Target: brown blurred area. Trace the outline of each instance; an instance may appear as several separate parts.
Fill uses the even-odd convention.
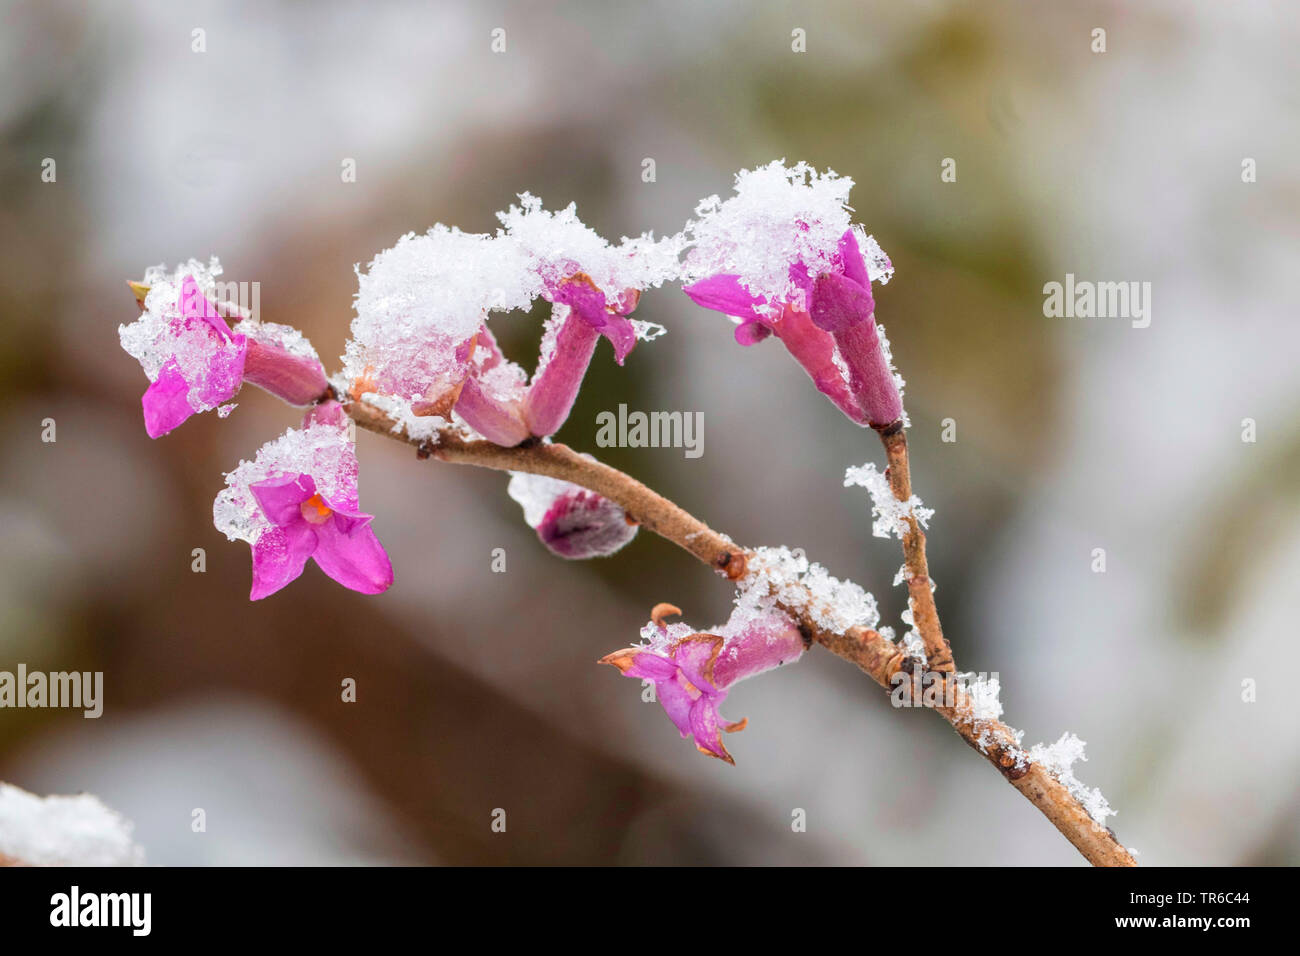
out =
[[[593,662],[635,639],[653,603],[671,600],[699,627],[725,619],[731,595],[683,553],[644,534],[612,559],[573,565],[547,555],[505,494],[506,476],[427,461],[370,433],[360,436],[361,497],[396,565],[397,584],[378,599],[347,593],[313,568],[282,594],[250,604],[248,550],[211,527],[211,503],[225,472],[298,419],[296,413],[249,387],[228,420],[205,414],[157,442],[144,435],[138,401],[146,380],[116,338],[136,309],[123,282],[155,263],[218,254],[228,279],[259,282],[262,317],[302,328],[332,368],[347,338],[357,262],[438,221],[481,232],[524,189],[578,213],[605,236],[678,230],[701,196],[728,192],[733,171],[784,156],[853,176],[855,210],[898,267],[877,301],[907,388],[917,491],[938,511],[929,552],[941,612],[961,665],[1001,673],[1008,721],[1049,742],[1069,727],[1091,743],[1079,775],[1121,809],[1113,826],[1151,862],[1295,862],[1300,736],[1272,675],[1295,661],[1293,572],[1300,570],[1294,304],[1285,272],[1297,248],[1295,17],[1284,5],[1250,5],[1233,20],[1210,4],[965,5],[668,3],[618,12],[595,3],[173,6],[7,3],[0,119],[2,340],[0,668],[104,671],[105,716],[91,721],[65,711],[0,711],[0,778],[41,793],[91,791],[133,819],[151,863],[745,864],[1078,863],[1072,850],[940,724],[892,708],[863,678],[822,654],[736,690],[725,711],[751,718],[731,768],[697,755],[634,684]],[[867,499],[840,486],[844,467],[880,457],[872,441],[827,405],[775,343],[741,350],[724,322],[668,288],[644,296],[637,316],[670,328],[618,368],[603,344],[561,439],[628,471],[743,543],[794,546],[877,595],[884,622],[900,629],[897,543],[872,539]],[[1151,329],[1044,318],[1041,285],[1066,273],[1154,282],[1157,313]],[[596,449],[594,417],[617,406],[705,412],[705,455],[692,461],[673,449]],[[541,331],[537,311],[496,327],[506,352],[531,368]],[[1260,182],[1240,182],[1241,157],[1259,159]],[[1110,53],[1088,50],[1093,27],[1108,28]],[[1239,441],[1243,417],[1259,420],[1258,445]],[[1259,703],[1241,704],[1242,680],[1261,682]],[[1109,551],[1106,576],[1088,570],[1096,546]],[[194,807],[208,808],[209,832],[190,831]],[[808,54],[790,52],[792,28],[807,30]],[[957,158],[957,183],[940,182],[942,158]],[[1210,90],[1211,65],[1240,67]],[[507,550],[507,573],[490,572],[495,547]],[[340,702],[343,679],[356,679],[357,703]],[[496,26],[507,29],[506,53],[488,48]],[[343,159],[356,159],[357,182],[340,182]],[[41,182],[44,158],[57,160],[57,182]],[[791,832],[794,809],[807,811],[808,832]]]

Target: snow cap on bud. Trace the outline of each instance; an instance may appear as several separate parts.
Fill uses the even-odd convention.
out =
[[[652,619],[641,631],[644,643],[609,654],[599,662],[617,667],[624,676],[654,683],[656,697],[683,738],[691,737],[700,753],[735,763],[722,741],[722,733],[743,730],[748,721],[727,722],[718,711],[732,685],[744,679],[799,659],[805,650],[804,640],[792,617],[773,607],[761,611],[750,605],[737,605],[727,623],[701,634],[686,624],[666,624],[664,618],[681,612],[671,605],[659,604],[652,613]]]
[[[543,544],[556,555],[569,559],[583,559],[614,554],[635,537],[637,527],[617,504],[598,494],[571,483],[549,477],[517,472],[512,474],[507,493],[523,507],[525,520],[534,528]]]
[[[788,168],[779,161],[736,174],[735,196],[723,201],[716,196],[702,200],[685,232],[690,246],[684,266],[687,295],[700,306],[730,315],[737,324],[735,338],[742,345],[752,345],[773,334],[784,343],[825,395],[854,422],[883,429],[902,417],[901,392],[888,358],[887,343],[880,337],[875,321],[871,281],[888,282],[894,268],[875,240],[850,222],[847,201],[853,182],[830,171],[819,173],[802,162]]]

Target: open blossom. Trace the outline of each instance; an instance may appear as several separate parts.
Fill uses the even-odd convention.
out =
[[[122,347],[139,361],[151,383],[141,398],[147,434],[154,439],[171,431],[196,412],[204,412],[225,403],[240,389],[248,343],[244,335],[232,334],[224,318],[204,292],[213,288],[213,277],[221,271],[215,258],[208,268],[192,261],[172,275],[159,266],[146,271],[144,284],[150,286],[139,319],[118,329]]]
[[[464,233],[438,224],[424,236],[409,235],[374,259],[361,281],[345,368],[355,398],[371,393],[397,398],[413,416],[450,418],[452,413],[497,445],[512,446],[528,438],[551,436],[566,420],[600,337],[608,338],[620,365],[644,330],[629,318],[642,290],[675,275],[678,245],[644,236],[613,246],[582,223],[572,205],[558,212],[546,212],[537,198],[523,193],[520,205],[499,214],[503,228],[494,236]],[[534,376],[504,356],[486,324],[490,313],[526,309],[540,296],[553,304]]]
[[[853,421],[882,429],[903,416],[899,384],[889,362],[888,347],[874,321],[873,279],[886,283],[893,272],[889,259],[861,228],[850,224],[846,205],[852,180],[831,173],[819,174],[802,162],[788,169],[779,161],[737,174],[735,196],[723,202],[716,195],[701,202],[686,232],[691,245],[685,262],[686,294],[700,306],[729,314],[737,324],[735,338],[741,345],[752,345],[773,334],[780,339],[825,395]]]
[[[122,347],[139,361],[151,383],[141,399],[147,433],[154,439],[171,431],[194,414],[215,408],[232,399],[246,380],[293,404],[306,405],[320,397],[328,387],[320,360],[301,334],[287,327],[244,319],[232,331],[223,314],[211,299],[221,267],[214,257],[206,267],[193,259],[170,274],[162,265],[148,269],[139,287],[144,293],[142,315],[134,322],[118,328]]]
[[[309,558],[329,576],[350,589],[367,594],[381,593],[391,585],[394,573],[387,555],[370,525],[373,516],[359,511],[357,491],[357,463],[344,419],[333,413],[332,403],[325,403],[309,412],[303,429],[292,429],[260,449],[252,462],[244,461],[226,476],[227,488],[214,500],[214,523],[230,540],[245,540],[252,548],[253,580],[250,598],[256,601],[278,591],[301,575]]]
[[[553,553],[568,559],[583,559],[614,554],[635,537],[637,527],[617,504],[598,494],[572,483],[544,476],[517,472],[512,474],[508,489],[509,496],[522,506],[526,522],[537,531],[539,539]]]
[[[664,624],[663,616],[680,612],[669,605],[659,605],[641,633],[645,643],[609,654],[600,661],[618,668],[625,676],[653,682],[657,699],[683,738],[690,736],[701,753],[734,763],[722,741],[722,733],[742,730],[747,721],[727,722],[718,712],[731,686],[739,681],[799,659],[806,645],[792,618],[778,609],[762,610],[739,604],[725,625],[701,634],[684,624]]]

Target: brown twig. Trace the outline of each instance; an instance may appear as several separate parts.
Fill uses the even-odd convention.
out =
[[[539,474],[572,482],[613,500],[644,527],[678,545],[732,581],[743,578],[751,553],[632,477],[558,443],[535,443],[505,448],[484,440],[468,439],[451,428],[441,433],[434,444],[411,438],[383,412],[363,402],[351,402],[347,411],[360,427],[412,445],[425,457],[495,469]],[[1100,866],[1136,866],[1135,860],[1107,828],[1096,823],[1067,787],[1021,751],[1016,734],[1001,721],[975,717],[968,695],[955,681],[946,681],[952,703],[934,707],[967,743],[983,755],[1003,776],[1047,817],[1090,863]],[[887,690],[893,687],[896,675],[917,663],[903,649],[870,628],[852,628],[840,634],[821,627],[808,609],[791,611],[807,634],[836,655],[855,664]],[[955,670],[950,649],[940,629],[926,566],[923,534],[912,517],[903,541],[914,620],[926,646],[929,670],[947,674]],[[894,495],[903,502],[911,497],[905,438],[901,429],[881,436],[889,459],[889,478]]]
[[[906,519],[908,529],[902,539],[909,602],[915,627],[921,636],[927,658],[927,670],[949,674],[956,671],[951,649],[943,634],[934,600],[926,555],[925,536],[915,516],[909,513]],[[912,494],[906,435],[901,420],[879,432],[888,460],[887,476],[892,493],[898,501],[906,503]]]

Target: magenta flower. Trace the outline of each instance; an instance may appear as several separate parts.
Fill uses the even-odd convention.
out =
[[[151,382],[141,399],[147,434],[154,439],[169,432],[197,412],[207,411],[230,400],[240,388],[248,342],[243,335],[232,334],[224,318],[201,290],[193,274],[187,273],[174,284],[168,281],[154,282],[145,300],[145,308],[137,322],[119,328],[123,348],[139,360]]]
[[[618,551],[635,537],[638,525],[629,520],[623,509],[605,497],[574,484],[545,476],[514,472],[508,486],[508,494],[523,507],[525,519],[536,531],[540,540],[552,553],[567,559],[584,559],[609,555]]]
[[[357,464],[344,422],[338,422],[329,402],[322,409],[308,414],[308,424],[262,446],[253,462],[243,462],[227,476],[227,488],[214,501],[214,522],[231,540],[242,539],[251,544],[253,563],[252,600],[259,600],[279,590],[300,576],[311,558],[328,576],[351,589],[369,595],[384,591],[394,582],[392,564],[370,525],[373,517],[359,510],[356,488]]]
[[[528,437],[548,437],[566,421],[601,336],[610,341],[616,362],[621,366],[642,333],[629,317],[638,303],[641,291],[677,274],[680,240],[675,237],[660,242],[647,235],[613,246],[580,221],[573,205],[557,212],[546,212],[537,198],[524,193],[519,204],[498,215],[504,227],[497,240],[519,250],[536,293],[555,305],[544,336],[537,366],[530,383],[521,368],[491,353],[483,366],[469,376],[455,409],[470,425],[497,444],[514,444]],[[489,381],[487,372],[494,370],[494,381]]]
[[[537,198],[523,193],[520,205],[498,214],[503,228],[494,236],[464,233],[438,224],[423,236],[408,235],[373,260],[367,273],[359,273],[360,289],[344,366],[351,396],[361,401],[368,393],[383,401],[385,409],[409,429],[421,417],[457,418],[491,442],[505,446],[552,435],[566,419],[601,336],[609,340],[620,365],[640,337],[650,337],[650,325],[629,319],[642,290],[678,274],[679,237],[659,242],[647,235],[613,246],[582,223],[572,205],[557,212],[545,211]],[[553,304],[533,377],[502,354],[486,323],[490,313],[527,309],[540,296]]]
[[[253,548],[253,582],[250,598],[256,600],[266,597],[301,576],[309,557],[329,576],[346,587],[365,594],[383,593],[393,582],[393,569],[386,553],[370,525],[373,516],[357,511],[354,502],[337,503],[321,495],[312,476],[299,472],[266,479],[249,486],[271,527],[262,534]]]
[[[736,196],[722,203],[715,196],[700,204],[700,218],[687,228],[694,244],[687,259],[687,277],[698,276],[683,289],[696,304],[732,316],[738,324],[734,337],[741,345],[753,345],[772,334],[780,339],[813,380],[817,388],[854,422],[882,429],[902,417],[901,392],[889,361],[888,348],[875,323],[872,274],[886,282],[893,265],[870,237],[849,224],[845,204],[852,181],[828,173],[819,175],[802,163],[788,170],[781,162],[737,175]]]
[[[807,646],[792,618],[778,610],[758,611],[749,607],[736,609],[726,624],[709,633],[697,633],[685,624],[664,625],[663,617],[681,613],[670,605],[658,605],[652,613],[652,621],[641,631],[646,643],[609,654],[599,662],[617,667],[625,676],[653,682],[657,699],[683,738],[692,737],[699,752],[734,764],[722,741],[722,733],[740,731],[748,721],[728,722],[718,712],[732,684],[800,658]]]
[[[242,320],[233,333],[218,307],[204,294],[203,287],[211,287],[220,267],[215,258],[207,268],[192,260],[171,276],[159,266],[149,270],[140,288],[145,291],[142,314],[136,322],[119,327],[122,347],[139,360],[151,383],[141,399],[147,433],[154,439],[168,433],[194,414],[216,408],[232,399],[246,379],[293,404],[306,405],[316,400],[329,389],[320,361],[302,335],[287,327]]]

